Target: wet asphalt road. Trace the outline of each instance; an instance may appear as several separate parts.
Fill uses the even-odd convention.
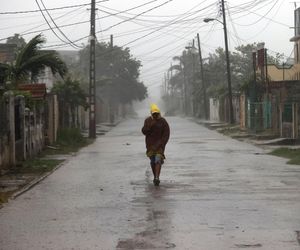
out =
[[[99,137],[95,143],[84,149],[42,182],[0,210],[0,250],[81,249],[99,249],[103,250],[120,249],[151,249],[208,250],[241,249],[295,250],[300,248],[296,232],[300,230],[300,166],[286,165],[284,159],[264,154],[263,149],[231,139],[194,123],[180,118],[168,117],[171,130],[171,137],[166,152],[167,160],[162,170],[160,187],[154,187],[148,161],[145,156],[144,139],[140,132],[143,119],[125,121],[103,137]]]

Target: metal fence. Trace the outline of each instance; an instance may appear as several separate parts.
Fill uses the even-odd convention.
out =
[[[270,100],[266,100],[259,102],[249,102],[248,104],[247,115],[247,127],[251,129],[251,130],[255,132],[264,131],[269,131],[270,133],[279,135],[282,122],[280,107],[278,100],[274,99],[274,98]]]

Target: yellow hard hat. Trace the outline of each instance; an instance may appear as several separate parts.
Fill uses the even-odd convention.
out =
[[[160,110],[156,104],[151,104],[151,106],[150,110],[151,114],[156,113],[160,113]]]

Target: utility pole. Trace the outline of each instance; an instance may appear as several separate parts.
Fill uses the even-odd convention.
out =
[[[113,34],[111,34],[110,37],[110,47],[112,50],[114,45],[113,44]]]
[[[191,89],[193,94],[192,95],[191,111],[191,115],[194,116],[196,116],[196,98],[195,91],[194,91],[196,79],[195,72],[195,66],[196,68],[195,61],[195,52],[194,54],[195,48],[195,39],[193,39],[192,42],[192,73],[192,81],[193,81]]]
[[[111,58],[109,66],[109,77],[111,80],[110,82],[111,86],[111,90],[114,83],[114,62],[113,51],[114,41],[113,34],[111,34],[110,37],[110,56]],[[109,97],[108,95],[109,100],[108,101],[108,105],[109,113],[108,111],[109,116],[109,120],[111,124],[113,124],[115,120],[115,112],[114,93],[111,93]]]
[[[256,103],[257,99],[256,97],[257,87],[256,70],[257,66],[256,62],[257,58],[257,52],[255,51],[252,52],[253,68],[253,84],[251,93],[250,98],[251,96],[250,103],[250,128],[254,130],[256,134],[256,127],[257,129],[256,122],[257,124],[256,109]]]
[[[265,78],[267,89],[267,98],[269,95],[270,90],[269,87],[268,72],[268,66],[267,53],[267,49],[264,50],[265,55],[264,53],[265,58],[264,63],[265,61]]]
[[[254,51],[252,52],[253,68],[253,78],[254,76],[253,81],[253,102],[256,102],[256,93],[257,89],[256,91],[257,86],[256,73],[257,63],[256,65],[257,55],[256,51]]]
[[[167,83],[168,77],[166,71],[164,74],[164,78],[163,91],[165,93],[163,93],[166,97],[167,93]]]
[[[183,109],[184,113],[186,116],[188,112],[187,111],[187,88],[186,84],[187,86],[186,77],[185,66],[182,61],[180,64],[183,74],[183,106],[184,104]]]
[[[232,95],[231,78],[230,63],[228,45],[227,29],[226,22],[226,18],[225,11],[224,0],[221,0],[222,7],[223,23],[224,31],[225,49],[226,54],[227,70],[228,91],[229,107],[230,124],[233,124],[234,122],[233,110]]]
[[[204,73],[203,64],[201,48],[200,41],[199,33],[197,33],[198,46],[198,50],[200,63],[201,74],[201,78],[203,89],[203,97],[204,107],[204,111],[205,119],[208,120],[208,114],[207,103],[206,88],[206,84],[204,80]]]
[[[95,33],[95,0],[91,0],[91,9],[90,30],[90,72],[89,93],[89,99],[90,103],[89,118],[89,138],[96,138],[96,94],[95,73],[95,42],[96,38]]]
[[[172,63],[170,63],[170,79],[168,85],[168,90],[170,91],[170,95],[173,96],[173,88],[171,84],[171,81],[173,77],[173,74]]]

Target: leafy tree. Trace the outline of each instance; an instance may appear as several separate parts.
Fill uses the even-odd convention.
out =
[[[96,63],[97,95],[103,98],[107,98],[114,103],[124,103],[122,104],[130,103],[135,100],[142,100],[146,98],[147,94],[147,90],[143,83],[139,79],[139,69],[141,66],[141,62],[132,57],[128,48],[123,49],[123,48],[116,46],[112,47],[105,43],[96,43]],[[89,46],[80,51],[80,60],[78,65],[78,69],[88,80],[89,66]]]
[[[235,51],[229,53],[230,59],[230,64],[232,83],[232,88],[233,92],[238,92],[252,81],[253,77],[253,60],[252,53],[255,48],[256,50],[256,43],[252,44],[242,45],[235,48]],[[214,96],[227,95],[228,88],[227,85],[226,57],[224,49],[219,48],[214,51],[216,52],[209,55],[208,62],[204,64],[205,73],[204,76],[208,87],[208,91],[210,96]],[[272,56],[268,56],[268,60],[276,60]]]
[[[76,80],[72,80],[69,76],[65,81],[61,81],[55,84],[52,89],[51,92],[58,96],[59,106],[60,110],[59,111],[60,118],[59,116],[60,125],[63,127],[76,127],[76,110],[79,105],[87,109],[88,105],[86,101],[86,96],[84,90],[80,86],[80,82]]]
[[[53,74],[58,73],[62,78],[67,71],[67,68],[64,62],[63,62],[55,51],[41,50],[41,46],[46,42],[42,35],[38,35],[33,38],[23,47],[17,52],[16,61],[10,64],[6,64],[0,63],[0,71],[3,75],[6,80],[10,80],[14,87],[15,87],[19,84],[30,81],[35,82],[37,78],[41,71],[48,67],[51,69]]]

